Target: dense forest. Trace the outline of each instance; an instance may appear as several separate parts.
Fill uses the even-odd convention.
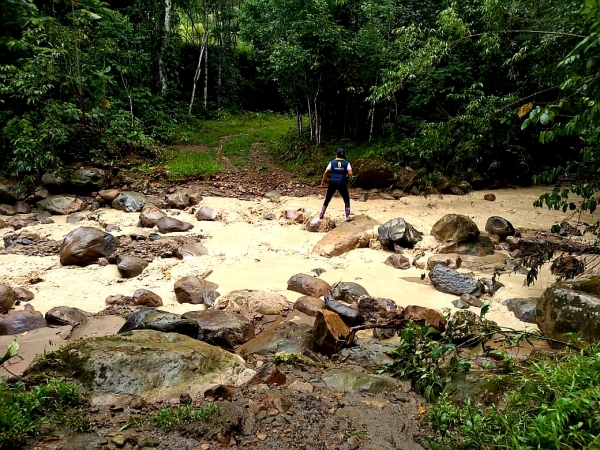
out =
[[[367,142],[393,164],[442,171],[450,175],[475,171],[486,176],[505,176],[525,184],[536,171],[569,164],[588,171],[596,169],[600,120],[598,116],[598,37],[600,9],[599,1],[539,0],[459,0],[455,1],[395,0],[138,0],[114,1],[3,0],[0,5],[0,165],[6,174],[33,181],[46,171],[98,156],[109,160],[124,152],[143,152],[176,141],[181,124],[218,116],[223,112],[270,110],[296,116],[296,137],[312,147],[335,141]]]

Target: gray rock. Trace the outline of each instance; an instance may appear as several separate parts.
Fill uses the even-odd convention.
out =
[[[29,204],[22,201],[19,201],[15,203],[15,210],[17,214],[27,214],[31,213],[31,207]]]
[[[12,288],[7,285],[0,283],[0,314],[3,314],[9,311],[14,305],[16,300],[14,292]]]
[[[278,191],[269,191],[264,194],[264,197],[271,201],[271,202],[278,203],[281,201],[281,193]]]
[[[457,300],[453,300],[452,303],[454,306],[455,307],[459,309],[467,309],[471,306],[470,305],[460,299],[455,299]],[[461,297],[462,299],[462,296]]]
[[[434,286],[438,291],[450,294],[461,295],[465,293],[470,294],[476,292],[479,287],[477,282],[468,276],[460,274],[454,270],[440,265],[438,265],[428,274]]]
[[[358,301],[360,297],[369,295],[367,291],[364,287],[357,283],[353,282],[338,282],[333,285],[331,289],[331,293],[334,299],[343,301],[347,303],[352,303]]]
[[[377,158],[370,157],[368,158],[360,158],[353,161],[352,166],[354,173],[354,182],[355,186],[365,189],[380,188],[384,188],[392,186],[394,184],[395,178],[394,170],[389,162],[385,160]]]
[[[103,231],[93,227],[81,227],[72,231],[64,238],[59,251],[60,261],[63,266],[68,265],[86,266],[93,263],[97,262],[99,257],[107,257],[117,248],[117,242],[113,236]]]
[[[194,227],[193,225],[183,221],[170,217],[162,217],[157,221],[156,225],[158,229],[161,233],[182,232],[188,231]]]
[[[65,376],[74,374],[90,389],[92,396],[97,404],[123,404],[119,397],[138,397],[146,401],[173,401],[185,393],[193,398],[200,398],[209,387],[219,384],[238,386],[247,381],[254,372],[247,372],[243,358],[218,348],[180,334],[159,332],[151,330],[142,330],[120,335],[88,339],[77,343],[67,349],[69,355],[64,368]]]
[[[294,310],[296,310],[305,314],[312,317],[316,317],[317,311],[320,309],[325,309],[326,305],[324,301],[319,298],[310,296],[302,296],[296,300],[293,306]]]
[[[500,282],[499,282],[494,279],[480,278],[479,281],[482,288],[480,290],[482,294],[486,294],[493,295],[500,289],[505,286]]]
[[[136,192],[125,191],[122,192],[113,200],[112,205],[113,208],[119,210],[129,213],[134,212],[141,212],[147,201],[146,197]]]
[[[114,224],[107,224],[105,228],[105,231],[108,232],[120,232],[121,230],[121,229],[118,225]]]
[[[378,238],[381,244],[384,248],[393,249],[395,244],[402,247],[411,248],[422,240],[422,233],[415,229],[412,225],[408,223],[402,218],[396,218],[390,220],[382,225],[378,229]]]
[[[10,205],[3,204],[1,205],[0,206],[0,215],[10,216],[14,216],[16,213],[16,211],[14,207]]]
[[[287,289],[293,291],[306,295],[316,297],[321,297],[331,289],[331,287],[328,283],[321,279],[310,275],[300,273],[293,276],[287,281]]]
[[[68,325],[72,326],[81,325],[85,325],[88,321],[88,313],[76,308],[64,306],[58,306],[60,307],[55,307],[46,312],[45,317],[48,324],[61,326]]]
[[[195,214],[196,219],[199,221],[212,221],[216,220],[217,216],[217,212],[214,209],[204,206],[200,208],[199,208],[197,212]]]
[[[192,205],[188,193],[185,191],[178,191],[165,197],[165,201],[170,208],[178,209],[182,210]]]
[[[512,224],[507,220],[501,217],[497,216],[493,216],[488,219],[486,223],[485,230],[492,234],[497,235],[502,242],[509,236],[515,236],[515,230]]]
[[[400,338],[396,337],[386,341],[382,341],[378,339],[368,338],[359,338],[355,339],[353,347],[342,349],[338,354],[334,355],[336,362],[349,363],[365,368],[373,369],[377,370],[384,366],[392,364],[395,361],[388,355],[400,345]]]
[[[51,196],[43,200],[37,202],[37,207],[54,215],[66,215],[83,210],[85,206],[84,202],[80,198],[65,196]]]
[[[205,256],[209,254],[208,250],[203,244],[199,243],[191,244],[185,244],[175,250],[175,256],[180,259],[196,258],[197,257]]]
[[[121,191],[117,189],[108,189],[106,190],[101,190],[97,193],[103,201],[106,202],[110,203],[119,195]]]
[[[403,308],[397,306],[393,300],[386,298],[366,296],[362,296],[358,302],[358,311],[365,321],[376,323],[380,322],[380,320],[388,320],[402,313]]]
[[[67,182],[67,181],[63,176],[58,173],[43,173],[41,180],[43,184],[53,190],[54,189],[63,187]]]
[[[157,307],[163,306],[163,302],[160,296],[149,290],[145,289],[139,289],[134,292],[131,298],[131,303],[136,306]]]
[[[389,255],[384,264],[385,264],[396,269],[400,269],[405,270],[411,267],[410,259],[405,256],[400,254]]]
[[[0,317],[0,336],[13,335],[22,333],[40,328],[46,327],[46,321],[40,312],[24,310],[22,311],[12,311],[7,314]]]
[[[252,322],[240,314],[211,309],[212,310],[196,311],[188,312],[182,315],[183,318],[196,320],[199,325],[199,339],[205,341],[209,341],[212,334],[221,332],[228,334],[233,344],[240,345],[245,343],[255,338],[254,328]]]
[[[476,224],[467,216],[455,214],[447,214],[435,223],[430,234],[440,241],[449,242],[464,242],[473,240],[479,236],[479,230]]]
[[[515,317],[521,321],[529,323],[536,323],[536,311],[538,299],[534,298],[510,298],[512,299],[507,299],[502,302],[510,312],[511,310],[515,316]]]
[[[477,307],[479,308],[483,306],[483,301],[479,298],[473,295],[469,294],[462,294],[460,298],[462,302],[472,306]]]
[[[30,291],[24,288],[20,287],[15,287],[17,288],[13,288],[15,299],[16,302],[28,302],[34,299],[34,294]],[[0,303],[1,305],[2,301],[0,298]],[[1,289],[0,287],[0,291],[1,293]],[[1,299],[1,295],[0,293],[0,297]],[[0,306],[0,310],[2,309]]]
[[[600,340],[600,277],[593,277],[582,281],[556,284],[546,289],[537,303],[536,312],[536,322],[543,334],[549,337],[565,341],[572,339],[567,333],[577,333],[583,339],[589,342],[594,342]]]
[[[304,229],[310,232],[327,232],[335,228],[336,226],[335,222],[327,217],[323,219],[318,219],[320,217],[316,216],[309,219],[304,225]]]
[[[432,270],[435,266],[440,265],[451,268],[456,270],[461,267],[462,262],[462,258],[457,254],[447,253],[449,254],[445,254],[433,255],[429,258],[427,262],[427,266],[428,270]]]
[[[368,374],[347,369],[334,369],[327,372],[323,375],[323,379],[330,390],[334,392],[356,393],[365,392],[376,394],[386,391],[391,392],[397,389],[396,383],[394,378]]]
[[[494,244],[489,237],[480,235],[472,241],[464,242],[454,243],[441,247],[438,251],[442,254],[451,254],[451,253],[463,255],[467,255],[481,257],[495,254]]]
[[[285,297],[281,295],[266,291],[256,290],[237,290],[228,293],[218,299],[215,308],[222,309],[229,312],[241,312],[250,315],[251,319],[255,314],[268,315],[279,315],[290,309],[291,305]]]
[[[157,207],[153,205],[146,205],[142,210],[139,217],[139,220],[142,226],[150,228],[155,227],[159,219],[168,216],[164,212]]]
[[[235,352],[241,355],[272,355],[280,352],[288,354],[302,354],[314,348],[314,343],[312,335],[312,328],[309,324],[280,320],[258,335],[256,338],[249,341],[238,348]]]
[[[0,183],[0,202],[5,203],[9,203],[13,204],[17,201],[19,196],[23,189],[23,188],[17,185],[12,185]]]
[[[473,190],[472,186],[466,181],[462,181],[457,183],[452,183],[449,189],[451,194],[456,195],[465,195],[469,193]]]
[[[487,201],[491,201],[492,202],[496,200],[496,198],[495,194],[491,193],[489,193],[484,195],[483,199]]]
[[[177,333],[194,338],[198,337],[199,324],[194,320],[182,318],[180,315],[150,308],[143,308],[127,317],[127,320],[117,333],[123,333],[134,330],[153,330],[165,333]]]
[[[78,214],[71,214],[67,216],[66,222],[73,225],[77,224],[83,220],[84,220],[84,218]]]
[[[122,277],[127,278],[132,278],[137,276],[142,273],[144,269],[148,266],[149,262],[142,258],[129,256],[126,256],[121,258],[117,265],[118,270]]]
[[[79,169],[73,172],[70,179],[70,183],[78,190],[90,192],[100,190],[104,188],[108,185],[108,175],[104,170],[97,168],[82,168],[84,169]]]
[[[216,291],[218,285],[209,281],[192,276],[187,276],[177,281],[174,286],[176,298],[179,303],[204,304],[208,307],[213,306],[215,299],[221,295]]]

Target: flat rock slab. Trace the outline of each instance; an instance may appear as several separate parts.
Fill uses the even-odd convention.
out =
[[[357,248],[363,248],[368,246],[370,239],[374,238],[377,234],[375,228],[381,224],[368,216],[361,215],[356,217],[352,222],[344,222],[328,233],[313,248],[312,253],[321,256],[328,257],[338,256]]]
[[[335,392],[344,392],[355,393],[359,392],[380,393],[386,391],[391,392],[397,389],[396,383],[392,378],[368,374],[347,369],[333,369],[326,373],[323,378],[328,388]]]
[[[152,330],[138,330],[120,335],[89,339],[72,345],[64,349],[66,355],[64,370],[84,382],[90,390],[93,404],[110,404],[119,399],[125,399],[131,396],[138,396],[150,402],[178,399],[183,392],[193,397],[201,396],[206,389],[215,384],[225,384],[240,385],[254,375],[254,371],[247,370],[243,358],[200,341],[175,333],[163,333]],[[45,370],[42,363],[40,369]]]

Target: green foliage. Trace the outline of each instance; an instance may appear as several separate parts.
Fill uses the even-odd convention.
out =
[[[203,175],[207,176],[218,173],[222,171],[222,167],[219,163],[214,152],[208,153],[180,152],[174,158],[167,163],[167,169],[171,177],[178,179],[192,176]]]
[[[437,402],[428,408],[426,418],[433,433],[430,439],[432,448],[445,448],[468,449],[478,448],[493,449],[561,449],[596,448],[600,443],[600,416],[597,412],[600,395],[600,348],[596,345],[591,347],[587,353],[577,352],[550,354],[539,354],[516,366],[511,375],[499,377],[506,388],[501,402],[480,408],[469,402],[455,405],[447,395],[441,396]]]
[[[203,407],[197,407],[191,404],[176,407],[160,409],[148,418],[152,424],[167,430],[179,429],[191,423],[205,421],[218,411],[218,403],[211,403]]]
[[[22,446],[28,438],[38,438],[43,435],[54,431],[56,427],[61,425],[81,431],[87,428],[87,424],[80,407],[87,401],[82,397],[80,384],[65,381],[61,379],[50,379],[38,385],[28,386],[22,382],[10,385],[5,382],[0,383],[0,448],[14,448]]]
[[[3,355],[0,359],[0,366],[18,355],[19,346],[17,341],[13,340],[8,346],[4,356]]]

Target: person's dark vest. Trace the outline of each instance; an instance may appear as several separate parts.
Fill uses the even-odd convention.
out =
[[[345,183],[347,179],[347,175],[348,171],[347,169],[348,165],[348,161],[344,159],[337,158],[331,162],[331,168],[330,183]]]

